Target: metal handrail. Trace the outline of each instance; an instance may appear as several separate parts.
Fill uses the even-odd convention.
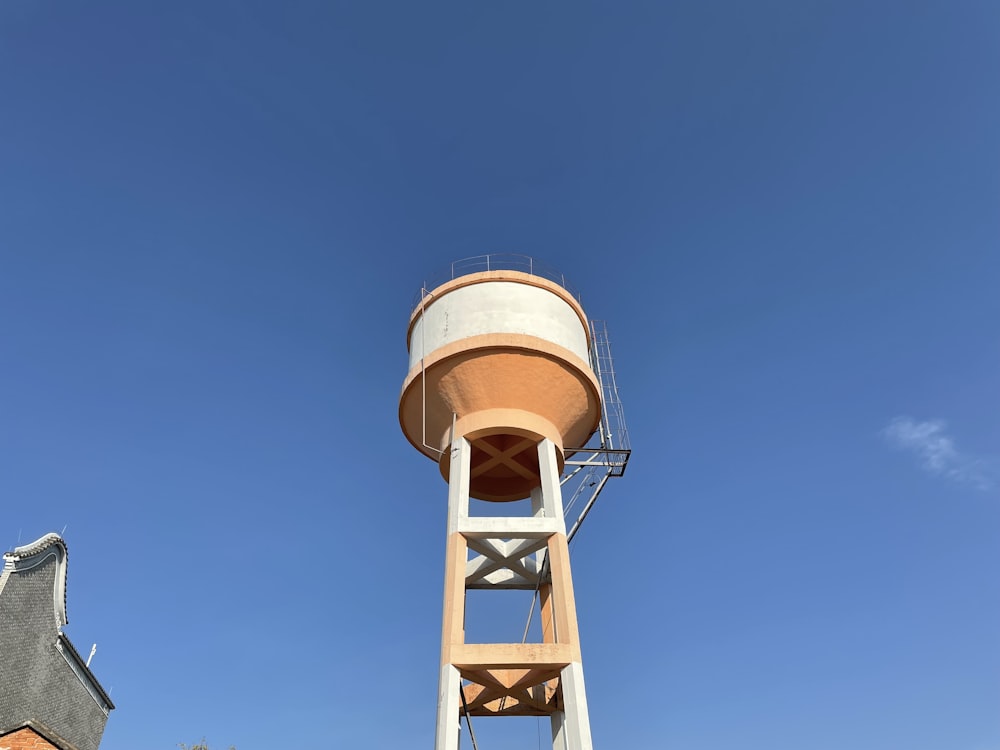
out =
[[[469,274],[497,270],[510,270],[526,273],[555,282],[572,295],[578,302],[582,302],[579,292],[567,282],[565,275],[529,256],[509,253],[492,253],[462,259],[452,262],[448,268],[427,279],[415,296],[411,307],[411,311],[419,306],[427,292],[449,281]]]

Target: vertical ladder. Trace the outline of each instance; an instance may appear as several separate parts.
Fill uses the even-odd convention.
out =
[[[603,405],[601,427],[601,443],[603,448],[611,450],[630,450],[630,443],[626,426],[623,407],[618,391],[607,326],[605,321],[592,320],[590,323],[592,336],[591,360],[593,369],[601,385]]]

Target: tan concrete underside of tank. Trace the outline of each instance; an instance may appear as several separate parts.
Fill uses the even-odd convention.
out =
[[[407,376],[400,399],[399,418],[405,435],[416,448],[440,462],[442,475],[447,479],[450,462],[448,450],[454,414],[456,436],[465,436],[473,446],[470,492],[473,497],[502,502],[526,498],[539,483],[536,444],[542,438],[550,438],[560,450],[582,446],[596,430],[600,419],[600,386],[589,366],[569,350],[533,336],[517,334],[482,334],[437,349]]]

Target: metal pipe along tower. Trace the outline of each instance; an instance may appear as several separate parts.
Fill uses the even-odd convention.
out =
[[[426,285],[411,315],[408,329],[409,369],[400,395],[399,418],[404,434],[417,449],[437,462],[448,485],[447,543],[439,691],[435,750],[458,750],[461,718],[483,716],[550,716],[554,750],[588,750],[592,747],[568,544],[608,477],[622,475],[629,453],[604,330],[593,326],[561,276],[545,272],[529,257],[489,255],[454,264],[448,279],[430,289]],[[466,643],[465,630],[466,592],[473,589],[534,591],[540,604],[541,643]],[[588,486],[596,487],[568,536],[561,475],[576,476],[580,471],[606,473]],[[470,498],[497,503],[530,499],[530,511],[519,517],[470,515]],[[585,449],[591,438],[601,443]]]

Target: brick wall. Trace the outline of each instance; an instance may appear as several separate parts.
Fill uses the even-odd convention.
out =
[[[30,727],[24,727],[0,738],[0,750],[60,750],[60,749]]]

